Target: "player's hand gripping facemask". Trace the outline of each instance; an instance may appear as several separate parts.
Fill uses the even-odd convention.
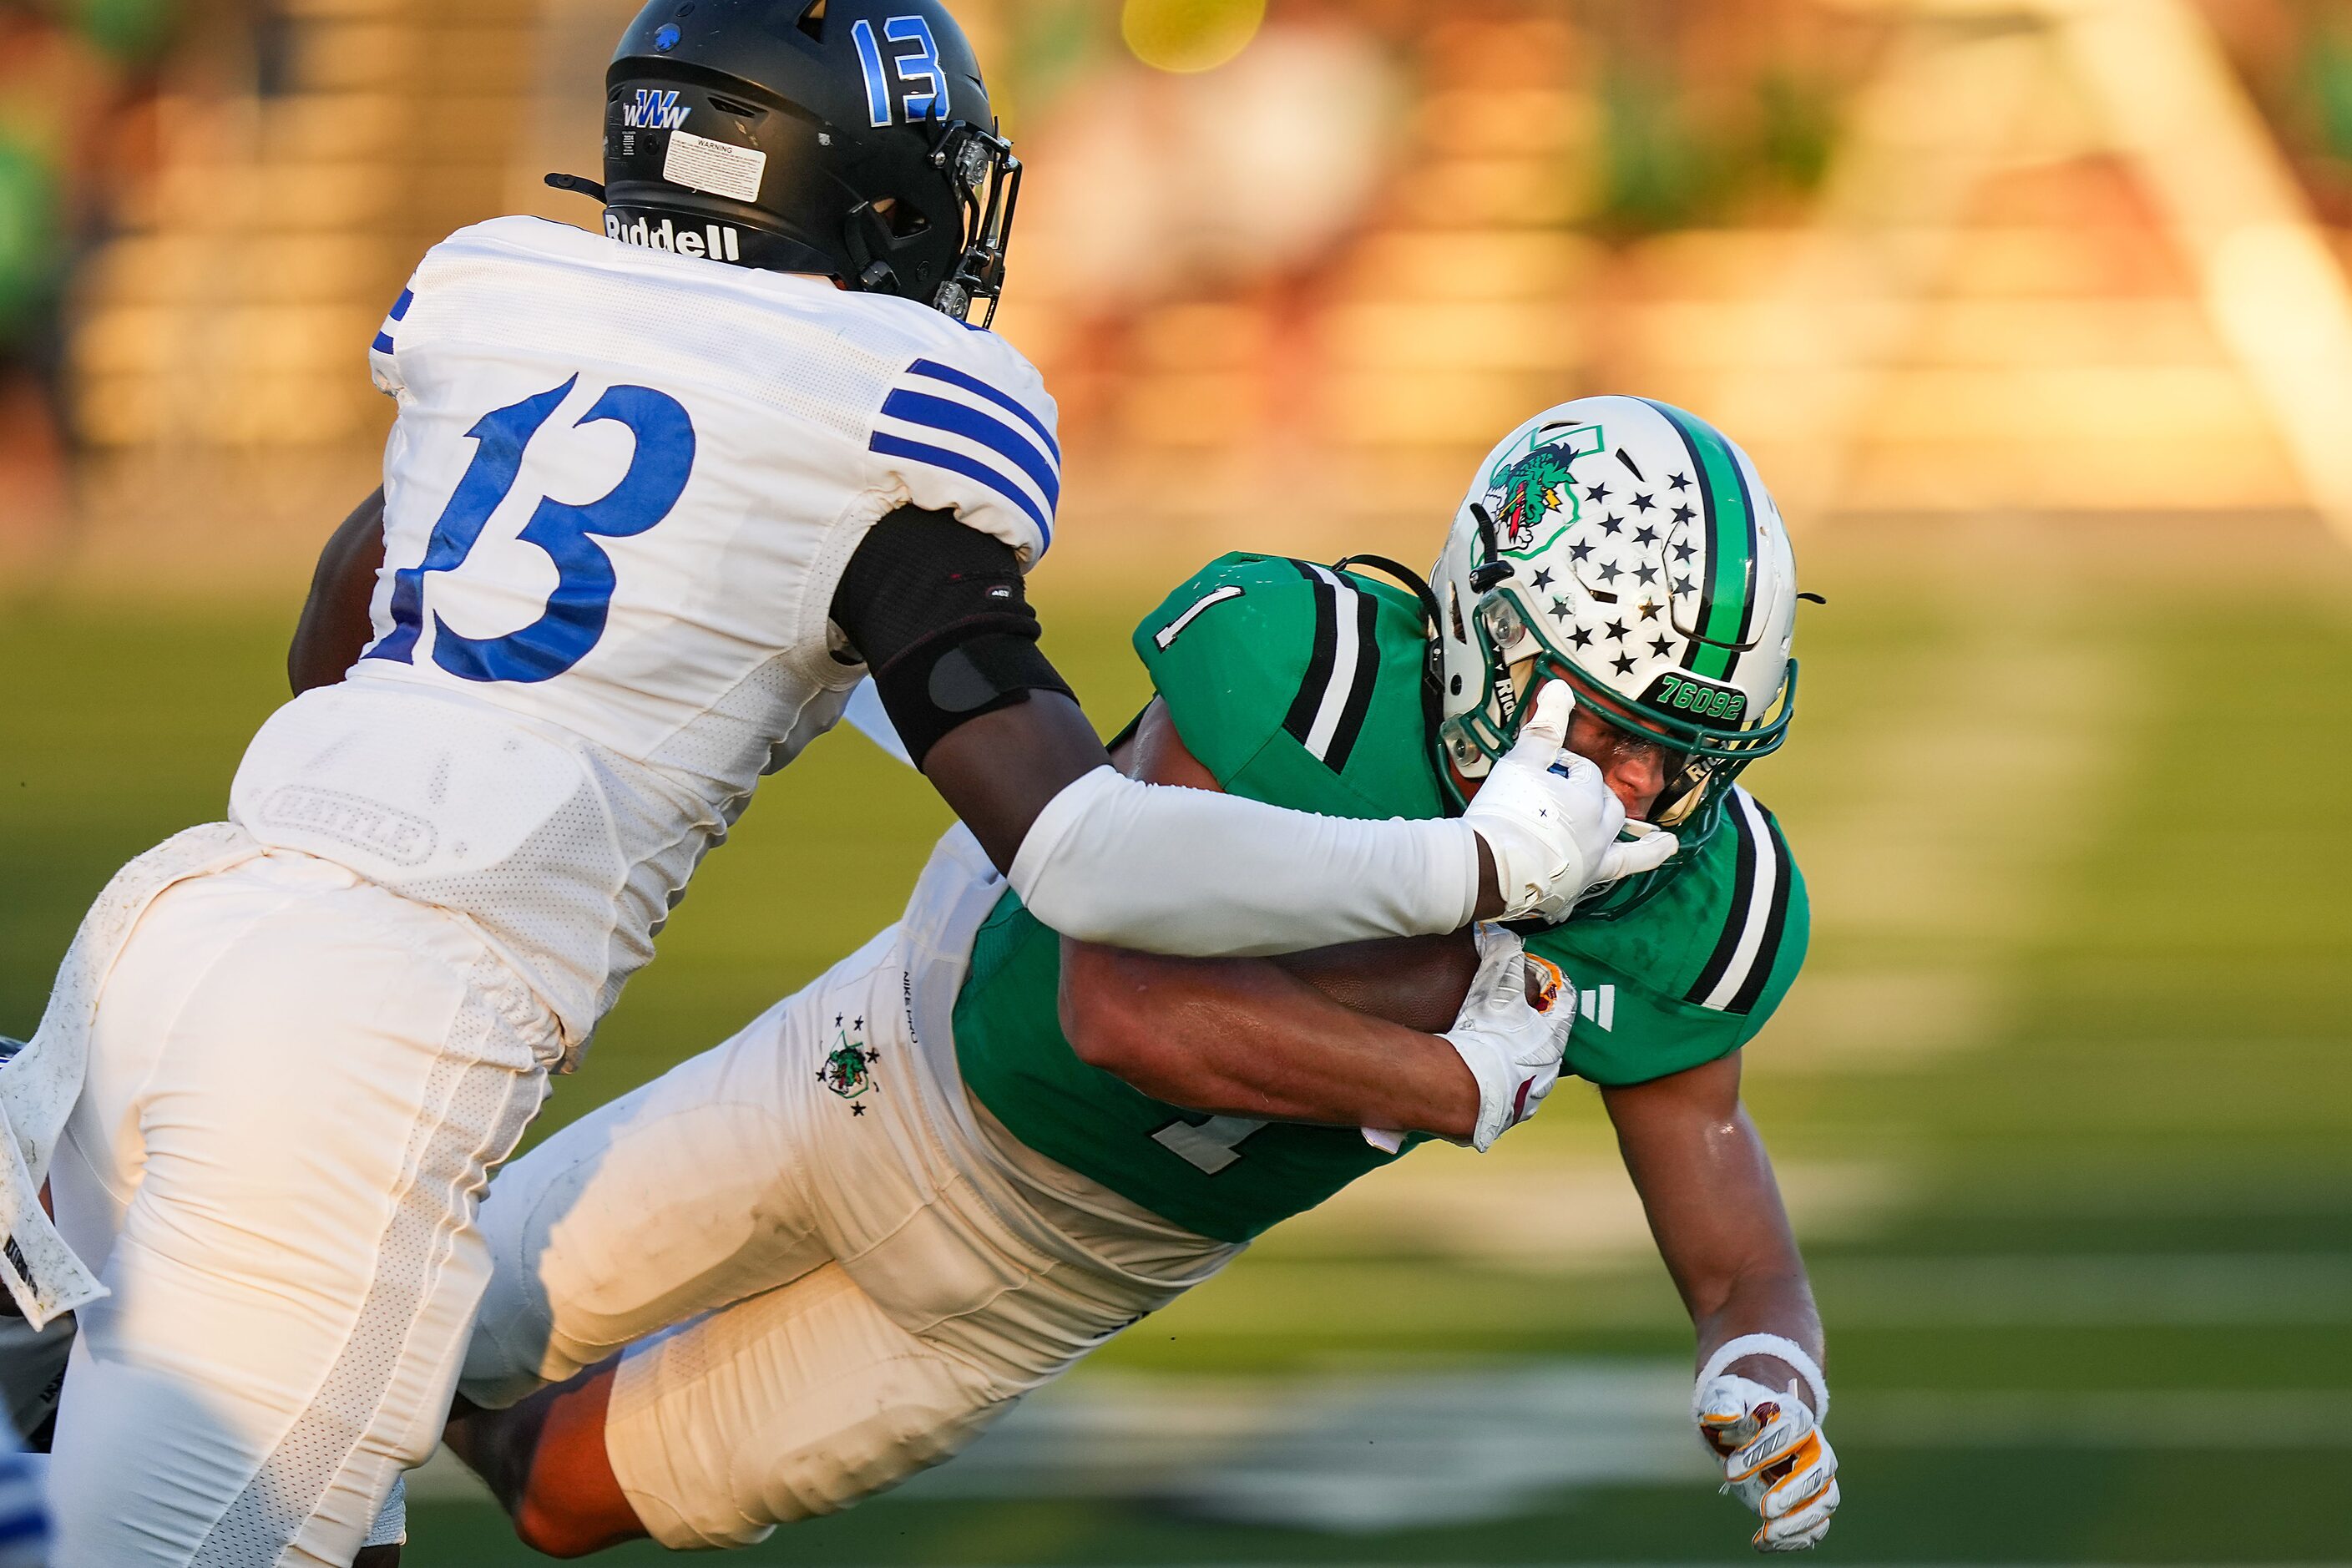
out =
[[[1496,762],[1463,816],[1486,843],[1494,858],[1507,921],[1532,917],[1558,922],[1591,889],[1663,865],[1678,847],[1674,835],[1652,830],[1628,843],[1616,841],[1626,826],[1625,811],[1595,763],[1562,748],[1573,703],[1565,684],[1551,682],[1539,690],[1511,749]]]

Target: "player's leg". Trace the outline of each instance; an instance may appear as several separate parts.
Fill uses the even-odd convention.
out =
[[[489,1477],[527,1545],[556,1556],[575,1556],[648,1535],[673,1549],[745,1546],[764,1539],[777,1524],[836,1511],[954,1455],[1016,1399],[1024,1385],[906,1331],[835,1263],[802,1279],[662,1334],[565,1384],[543,1389],[499,1416],[509,1444]]]
[[[471,1211],[487,1167],[505,1154],[538,1102],[553,1024],[464,925],[302,857],[275,856],[171,889],[150,909],[115,963],[92,1030],[90,1076],[54,1177],[61,1226],[114,1293],[85,1310],[58,1426],[51,1479],[59,1513],[60,1565],[347,1563],[363,1545],[400,1470],[430,1453],[488,1268]]]
[[[615,1352],[673,1324],[800,1279],[832,1257],[809,1174],[808,1096],[852,1110],[819,1089],[816,1072],[829,1050],[836,1016],[861,1023],[866,994],[885,980],[891,943],[887,932],[802,992],[781,1002],[732,1037],[562,1130],[499,1174],[480,1211],[494,1275],[475,1326],[457,1409],[444,1439],[490,1487],[533,1544],[567,1553],[644,1533],[611,1480],[602,1447],[603,1399]],[[888,1225],[919,1209],[928,1191],[887,1157],[858,1162],[875,1222]],[[563,1519],[526,1510],[530,1496],[565,1498]],[[866,1153],[890,1145],[878,1131]]]
[[[481,1412],[460,1438],[488,1456],[499,1426],[486,1415],[516,1404],[539,1388],[565,1381],[664,1327],[803,1276],[830,1256],[809,1195],[797,1080],[830,1023],[829,975],[763,1014],[732,1037],[562,1129],[498,1174],[479,1213],[494,1270],[467,1353],[461,1394]],[[899,1202],[909,1208],[917,1196],[898,1182]],[[889,1188],[887,1171],[872,1178]]]
[[[566,1129],[498,1176],[481,1214],[497,1268],[460,1385],[474,1407],[449,1424],[448,1443],[484,1474],[532,1545],[570,1555],[647,1531],[669,1544],[737,1544],[786,1516],[829,1510],[936,1460],[979,1412],[1019,1390],[917,1340],[829,1262],[866,1254],[890,1237],[937,1237],[943,1173],[918,1105],[897,936],[887,932],[728,1041]],[[975,1309],[1043,1263],[982,1240],[931,1246],[919,1319]],[[604,1405],[615,1387],[646,1458],[646,1522],[608,1460]],[[718,1498],[732,1454],[735,1473],[814,1500],[804,1504]],[[615,1380],[609,1355],[635,1342],[629,1370]]]
[[[483,1468],[527,1543],[556,1556],[580,1555],[647,1534],[671,1549],[741,1546],[761,1541],[776,1525],[842,1510],[954,1456],[1024,1394],[1174,1292],[1110,1268],[1041,1259],[985,1210],[976,1211],[934,1189],[933,1199],[849,1264],[829,1263],[802,1279],[674,1328],[578,1376],[489,1416],[497,1447]],[[976,1258],[993,1258],[995,1281],[950,1302],[939,1294],[941,1279],[977,1283]],[[953,1308],[920,1332],[904,1321],[919,1296],[923,1309]],[[453,1424],[453,1444],[480,1443],[486,1430],[466,1417]],[[886,1305],[858,1279],[861,1272],[895,1299]],[[840,1162],[849,1180],[861,1163],[852,1149]]]
[[[453,1443],[478,1456],[526,1540],[546,1550],[575,1553],[645,1532],[672,1548],[748,1544],[782,1522],[849,1506],[956,1452],[1008,1405],[1231,1253],[1194,1237],[1207,1258],[1126,1270],[1074,1237],[1068,1225],[1122,1202],[1098,1190],[1055,1220],[1027,1205],[979,1147],[950,1064],[915,1041],[905,951],[877,943],[725,1046],[645,1089],[547,1164],[570,1131],[502,1174],[483,1213],[493,1237],[526,1237],[513,1276],[495,1282],[468,1364],[468,1389],[501,1367],[577,1373],[586,1342],[621,1337],[626,1308],[637,1323],[719,1306],[632,1346],[618,1363],[453,1426]],[[762,1257],[769,1270],[825,1258],[814,1273],[754,1296],[744,1291]],[[715,1209],[730,1227],[672,1251],[669,1233],[711,1225]],[[730,1129],[753,1125],[763,1142],[744,1143]],[[745,1163],[773,1188],[742,1186]],[[494,1315],[528,1325],[519,1337]]]
[[[580,1556],[647,1533],[613,1473],[604,1441],[604,1420],[619,1357],[614,1357],[563,1383],[542,1387],[509,1408],[492,1411],[475,1408],[461,1397],[443,1436],[446,1444],[480,1477],[512,1519],[519,1538],[537,1550],[555,1557]]]

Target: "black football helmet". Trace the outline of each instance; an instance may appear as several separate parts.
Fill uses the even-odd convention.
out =
[[[624,33],[607,75],[604,186],[552,174],[549,183],[597,194],[605,203],[608,237],[762,268],[828,274],[856,289],[919,300],[961,321],[978,299],[995,310],[1021,171],[997,125],[974,54],[961,28],[939,0],[652,0]]]

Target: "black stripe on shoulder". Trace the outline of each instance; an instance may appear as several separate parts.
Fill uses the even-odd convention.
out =
[[[1305,563],[1294,560],[1291,563],[1313,584],[1316,611],[1314,642],[1303,680],[1284,721],[1283,728],[1303,745],[1309,737],[1335,665],[1338,637],[1336,592],[1329,581]]]
[[[1744,1016],[1754,1009],[1771,976],[1786,929],[1794,873],[1793,859],[1780,838],[1775,819],[1759,802],[1754,806],[1767,826],[1758,851],[1773,858],[1773,890],[1766,924],[1746,978],[1725,1009]]]
[[[1370,594],[1356,588],[1353,593],[1357,622],[1354,668],[1349,691],[1324,762],[1336,773],[1344,771],[1367,718],[1373,696],[1381,666],[1377,638],[1378,601]]]
[[[1748,922],[1756,879],[1759,847],[1745,815],[1733,801],[1725,803],[1737,838],[1735,880],[1723,927],[1708,960],[1684,1000],[1702,1006],[1721,982],[1736,956]]]

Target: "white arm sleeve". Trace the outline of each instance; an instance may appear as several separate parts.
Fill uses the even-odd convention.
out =
[[[1448,932],[1471,923],[1478,892],[1479,865],[1475,831],[1460,819],[1361,821],[1296,812],[1224,794],[1137,782],[1105,765],[1069,784],[1039,814],[1015,856],[1008,879],[1037,919],[1066,936],[1140,951],[1191,956],[1245,956],[1293,952],[1355,940]]]

